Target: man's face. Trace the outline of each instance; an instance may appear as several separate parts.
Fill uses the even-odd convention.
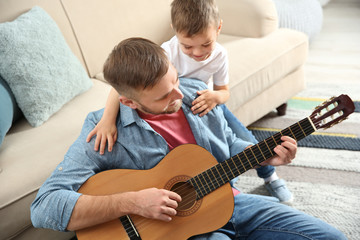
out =
[[[203,61],[207,59],[211,54],[215,47],[216,41],[221,28],[221,24],[219,28],[217,28],[214,26],[209,26],[207,30],[202,33],[199,33],[191,37],[187,37],[187,35],[182,33],[177,33],[176,35],[179,41],[180,47],[183,53],[187,55],[196,61]]]
[[[133,100],[134,106],[129,106],[139,110],[145,113],[156,114],[165,114],[174,113],[178,111],[182,105],[182,101],[183,95],[179,88],[179,79],[176,70],[170,62],[169,64],[169,68],[167,72],[153,88],[148,89],[140,90],[137,95],[138,95],[137,100]]]

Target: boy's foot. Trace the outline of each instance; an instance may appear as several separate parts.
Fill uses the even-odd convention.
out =
[[[280,201],[281,202],[285,203],[292,202],[293,200],[293,196],[289,189],[288,189],[284,180],[282,179],[277,179],[277,180],[266,183],[265,182],[265,187],[271,195],[279,199]]]

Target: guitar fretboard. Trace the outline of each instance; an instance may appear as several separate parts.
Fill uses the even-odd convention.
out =
[[[289,136],[298,141],[309,135],[315,131],[315,129],[309,118],[306,118],[285,129],[251,147],[246,149],[242,152],[226,160],[199,174],[188,180],[188,181],[195,189],[197,193],[197,199],[201,199],[201,198],[227,183],[232,179],[253,168],[260,165],[260,163],[277,154],[272,150],[282,142],[280,138],[283,136]]]

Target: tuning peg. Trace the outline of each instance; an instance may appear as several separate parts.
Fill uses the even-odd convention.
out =
[[[326,127],[323,128],[326,129],[327,129],[339,123],[340,123],[345,120],[349,118],[348,117],[344,117],[346,118],[340,119]]]

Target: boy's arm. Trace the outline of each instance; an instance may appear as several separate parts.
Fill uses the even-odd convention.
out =
[[[108,141],[108,151],[111,152],[115,141],[116,141],[117,137],[116,119],[118,114],[120,105],[119,100],[119,95],[117,91],[113,88],[112,88],[109,94],[105,107],[103,115],[101,119],[96,126],[88,135],[86,141],[89,142],[94,135],[97,135],[95,142],[94,150],[97,151],[99,150],[99,144],[100,146],[100,154],[104,154],[105,146]]]
[[[229,99],[230,94],[228,85],[220,86],[218,86],[214,84],[214,90],[204,89],[206,90],[198,91],[197,93],[199,96],[192,103],[193,107],[190,109],[192,110],[194,114],[199,114],[200,118],[201,117],[205,115],[215,107],[216,105],[223,104]]]
[[[230,95],[229,88],[228,84],[221,86],[215,85],[214,83],[213,87],[214,91],[216,91],[217,104],[220,105],[220,104],[224,104],[229,99]]]

